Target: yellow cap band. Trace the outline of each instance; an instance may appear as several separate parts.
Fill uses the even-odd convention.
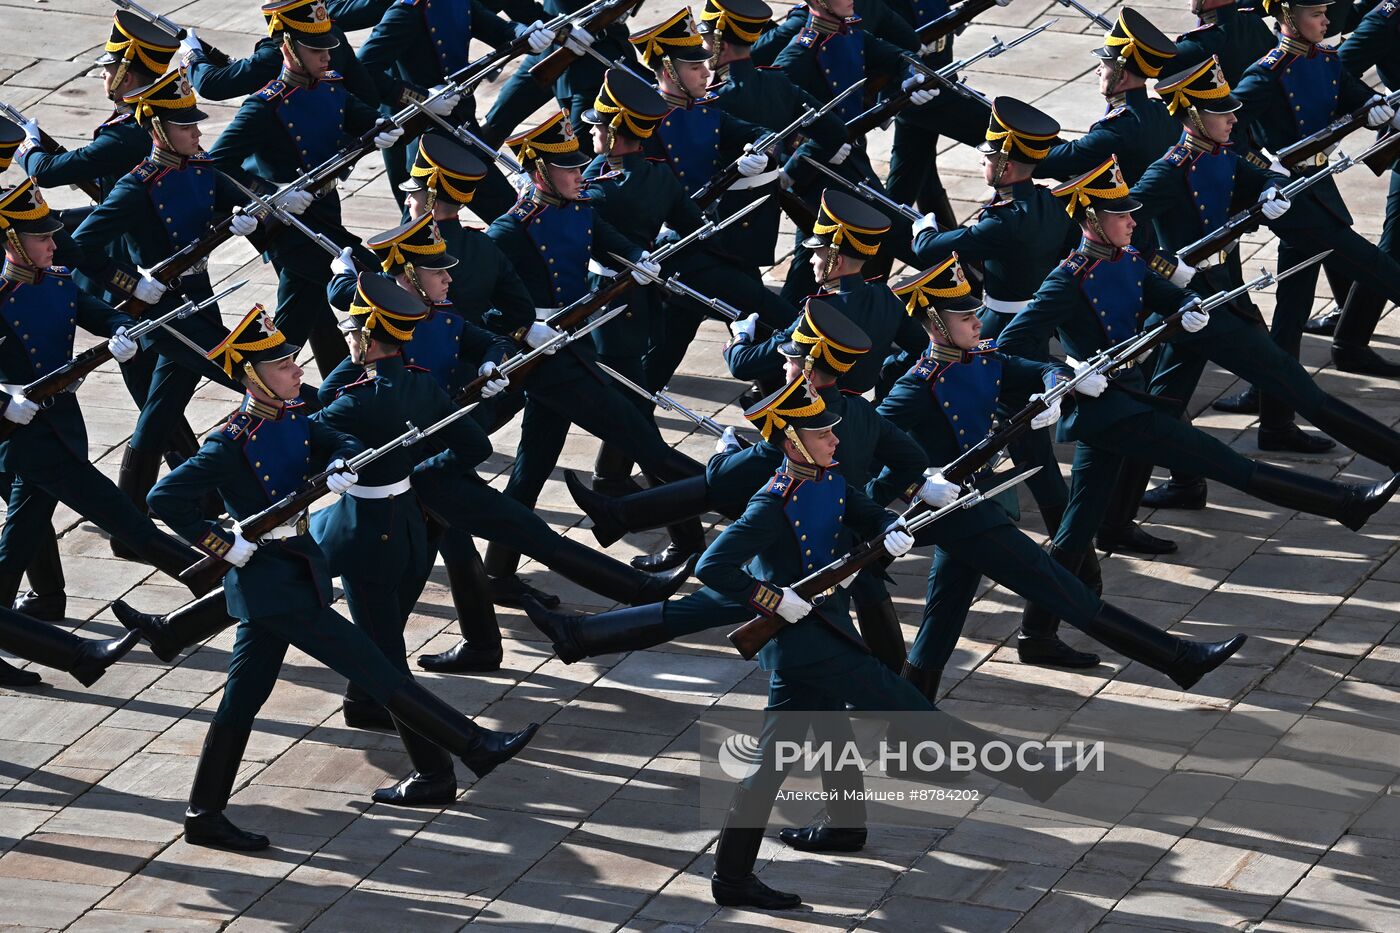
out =
[[[877,254],[879,243],[872,244],[859,240],[854,234],[869,236],[882,234],[886,230],[878,229],[863,229],[854,227],[838,222],[828,224],[818,218],[813,227],[813,233],[820,235],[832,233],[831,246],[838,246],[848,241],[857,252],[867,256]]]
[[[1160,73],[1162,66],[1149,64],[1141,53],[1141,49],[1135,39],[1131,37],[1120,37],[1109,35],[1104,38],[1104,47],[1111,49],[1117,49],[1120,59],[1131,59],[1138,67],[1144,76],[1151,78],[1155,77]]]
[[[285,337],[279,329],[272,334],[254,341],[244,342],[237,342],[233,334],[207,354],[211,360],[218,360],[219,356],[223,356],[222,367],[226,375],[233,376],[234,365],[243,361],[245,353],[264,351],[285,343]],[[265,313],[264,307],[260,303],[255,305],[250,314],[254,312],[261,314]]]
[[[757,22],[740,18],[727,11],[722,9],[714,11],[706,10],[700,14],[700,18],[703,22],[712,23],[713,32],[726,32],[732,34],[745,43],[752,44],[762,35],[767,20]]]

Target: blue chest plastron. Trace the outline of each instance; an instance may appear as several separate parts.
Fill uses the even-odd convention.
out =
[[[288,404],[278,420],[264,420],[250,428],[243,436],[243,454],[248,465],[271,503],[293,492],[311,476],[310,420],[299,404]]]
[[[147,189],[157,215],[166,232],[174,251],[198,240],[208,231],[214,208],[217,173],[211,162],[191,162],[185,169],[169,169],[160,173],[148,184]]]
[[[967,354],[962,362],[949,362],[926,358],[920,360],[914,371],[926,381],[934,402],[951,429],[961,451],[965,451],[979,442],[990,432],[999,396],[1002,373],[1002,361],[994,352],[994,344]]]
[[[1094,261],[1079,278],[1079,285],[1105,335],[1105,347],[1134,336],[1139,331],[1146,265],[1136,251],[1129,246],[1117,261],[1102,260]]]
[[[448,75],[461,69],[470,61],[468,52],[471,36],[471,0],[423,0],[422,7],[430,41],[436,53],[444,75]]]
[[[1337,106],[1340,90],[1341,63],[1338,55],[1319,52],[1309,57],[1299,55],[1281,67],[1279,79],[1283,89],[1289,112],[1292,116],[1300,138],[1308,136],[1326,126],[1332,118]]]
[[[276,109],[277,116],[293,141],[304,168],[312,168],[324,162],[339,151],[344,141],[344,122],[347,98],[347,93],[339,80],[323,80],[311,87],[289,89],[279,100]]]
[[[697,103],[688,110],[675,108],[663,119],[657,133],[668,162],[688,194],[693,194],[706,184],[720,169],[720,144],[723,113],[716,107]]]
[[[1203,233],[1213,231],[1225,224],[1229,217],[1229,209],[1233,194],[1235,175],[1238,157],[1232,149],[1227,148],[1217,153],[1203,153],[1197,156],[1186,169],[1186,180]]]
[[[415,325],[412,340],[402,348],[403,357],[408,364],[426,369],[443,389],[448,389],[450,381],[458,364],[461,338],[464,328],[464,318],[450,310],[451,305],[434,307],[429,317]]]
[[[13,285],[6,296],[3,304],[5,321],[12,333],[10,339],[18,339],[24,348],[29,367],[28,371],[2,374],[3,382],[26,383],[55,369],[71,359],[76,329],[77,287],[67,274],[50,270],[37,283]]]
[[[798,550],[803,575],[824,566],[845,553],[843,517],[845,508],[846,484],[844,476],[831,467],[812,480],[795,479],[795,486],[785,501],[784,512],[792,531]]]
[[[587,279],[587,267],[591,251],[593,216],[591,207],[580,203],[569,203],[560,206],[546,205],[525,222],[525,229],[544,263],[555,306],[564,306],[589,293],[590,289]]]
[[[865,76],[864,40],[866,35],[861,29],[844,35],[834,35],[823,38],[817,52],[817,61],[827,88],[833,97]],[[833,112],[843,123],[861,114],[864,109],[861,93],[852,93]]]

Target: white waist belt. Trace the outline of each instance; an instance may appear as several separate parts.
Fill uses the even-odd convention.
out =
[[[546,321],[561,309],[560,307],[551,307],[543,308],[537,307],[535,310],[536,321],[541,322]]]
[[[985,307],[997,313],[1013,315],[1020,312],[1029,304],[1029,300],[1015,301],[1010,301],[995,299],[989,296],[984,296],[983,303]]]
[[[588,262],[587,268],[590,273],[603,277],[614,277],[619,274],[611,269],[605,266],[595,259],[590,258]]]
[[[260,542],[283,540],[307,534],[309,529],[308,514],[304,511],[293,520],[273,528],[259,539]]]
[[[780,169],[774,169],[752,176],[742,176],[727,189],[733,191],[752,189],[777,180],[780,175]]]
[[[358,484],[350,488],[347,493],[355,498],[366,499],[383,499],[408,492],[411,488],[411,481],[408,476],[395,483],[381,486],[369,486]]]

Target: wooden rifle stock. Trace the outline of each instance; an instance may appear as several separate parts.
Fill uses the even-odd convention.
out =
[[[1280,163],[1289,168],[1293,168],[1302,161],[1325,151],[1351,133],[1365,125],[1367,113],[1372,105],[1366,104],[1344,117],[1332,122],[1321,130],[1280,150],[1277,155]]]
[[[1229,218],[1225,224],[1191,244],[1178,254],[1179,259],[1192,266],[1197,266],[1207,257],[1227,251],[1240,238],[1258,228],[1262,222],[1262,203],[1256,203]]]
[[[556,80],[576,61],[582,56],[562,46],[531,67],[530,74],[537,84],[545,88],[552,88]],[[599,10],[579,25],[595,38],[601,38],[602,32],[622,18],[637,4],[635,0],[618,0],[614,4]]]
[[[1384,174],[1400,157],[1400,130],[1391,129],[1385,138],[1388,143],[1362,160],[1373,173],[1378,177]]]

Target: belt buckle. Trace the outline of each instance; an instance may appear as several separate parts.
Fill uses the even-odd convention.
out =
[[[309,530],[309,515],[304,511],[299,517],[295,523],[296,535],[301,536],[308,534]]]

